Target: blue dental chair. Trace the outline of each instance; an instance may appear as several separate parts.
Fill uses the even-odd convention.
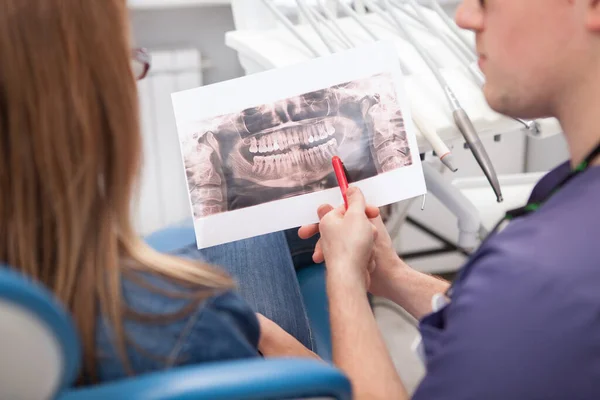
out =
[[[0,266],[0,399],[23,400],[53,399],[62,400],[129,399],[175,400],[202,399],[274,399],[322,398],[346,400],[352,398],[350,381],[337,369],[323,362],[305,359],[284,359],[227,361],[173,369],[86,388],[72,389],[79,370],[81,354],[77,333],[69,316],[46,289],[29,281],[7,267]],[[328,319],[326,307],[323,266],[316,266],[299,271],[299,279],[305,299],[314,336],[324,358],[331,354]],[[148,244],[161,251],[189,239],[189,228],[171,228],[147,237]]]

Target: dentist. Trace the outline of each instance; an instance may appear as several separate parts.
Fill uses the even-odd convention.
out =
[[[483,244],[469,260],[453,284],[415,271],[398,258],[380,218],[369,220],[365,215],[365,199],[357,188],[350,191],[348,212],[325,205],[318,210],[321,225],[301,227],[299,234],[306,239],[320,230],[321,239],[312,258],[326,261],[328,270],[327,290],[329,295],[334,361],[352,379],[357,399],[402,399],[408,397],[379,332],[365,293],[369,291],[392,300],[419,319],[427,373],[413,397],[417,399],[546,399],[600,399],[600,0],[464,0],[457,13],[458,25],[475,32],[481,67],[486,77],[485,96],[492,109],[507,115],[528,119],[555,116],[563,127],[572,159],[552,171],[537,184],[526,207],[512,211]],[[368,276],[368,267],[373,259],[377,268]]]

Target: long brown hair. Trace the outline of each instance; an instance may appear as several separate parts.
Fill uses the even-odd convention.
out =
[[[108,319],[116,335],[116,347],[126,367],[130,372],[123,321],[128,311],[122,299],[121,282],[123,275],[151,272],[196,289],[185,293],[196,305],[208,296],[232,286],[232,281],[223,273],[208,266],[156,253],[145,245],[132,226],[130,211],[141,161],[141,138],[138,117],[138,103],[135,79],[131,70],[129,28],[126,0],[0,0],[0,259],[50,288],[56,296],[71,312],[82,337],[84,352],[84,376],[95,377],[97,357],[95,346],[96,317],[101,313]]]

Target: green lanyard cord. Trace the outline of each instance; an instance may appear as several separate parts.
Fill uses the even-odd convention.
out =
[[[566,185],[569,181],[587,170],[593,161],[600,153],[600,142],[586,158],[569,173],[569,175],[559,182],[546,198],[540,201],[529,203],[525,206],[517,209],[508,211],[505,216],[496,226],[492,232],[497,231],[500,225],[505,221],[509,221],[521,216],[529,214],[536,211],[557,192]]]

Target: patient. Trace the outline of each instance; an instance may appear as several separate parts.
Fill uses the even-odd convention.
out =
[[[310,334],[284,233],[277,233],[198,252],[193,243],[168,256],[148,248],[133,228],[130,210],[141,164],[141,144],[135,76],[131,67],[131,51],[126,0],[0,0],[0,194],[0,260],[47,286],[72,314],[83,342],[84,359],[81,383],[111,380],[172,366],[259,356],[258,343],[281,328],[263,318],[263,339],[259,338],[259,323],[254,310],[270,317],[310,348]],[[232,276],[207,262],[223,264],[242,285],[242,292],[253,308],[233,291],[235,284]],[[270,347],[269,354],[286,353]]]

